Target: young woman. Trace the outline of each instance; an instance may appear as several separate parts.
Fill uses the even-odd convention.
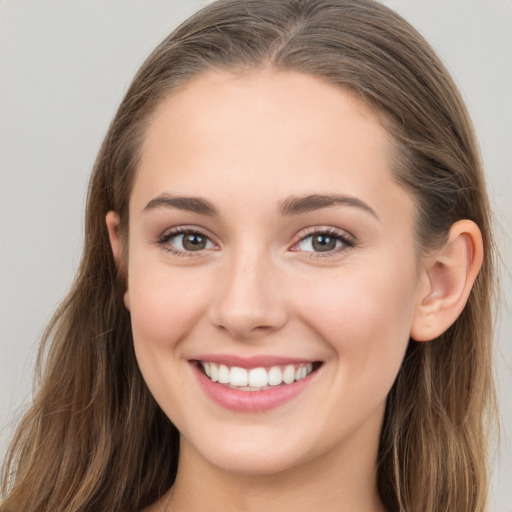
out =
[[[40,390],[17,432],[4,470],[2,511],[267,511],[484,511],[486,506],[486,413],[492,401],[491,358],[491,300],[493,285],[493,249],[486,192],[476,143],[466,109],[449,75],[423,38],[399,16],[372,0],[222,0],[205,7],[171,34],[142,65],[114,119],[97,158],[89,190],[84,255],[75,284],[43,337],[44,371]]]

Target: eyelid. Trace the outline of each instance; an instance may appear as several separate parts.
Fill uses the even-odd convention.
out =
[[[300,252],[309,257],[319,258],[333,256],[352,248],[356,245],[356,240],[354,236],[346,231],[330,226],[313,226],[304,229],[297,233],[293,240],[295,240],[289,250],[293,252]],[[213,250],[220,250],[220,245],[210,233],[203,228],[196,225],[179,225],[166,230],[158,237],[154,243],[166,251],[178,256],[195,257],[203,255],[207,251],[212,250],[212,248],[189,251],[177,249],[168,244],[169,240],[180,235],[194,233],[207,238],[215,247]],[[324,234],[332,237],[342,242],[342,246],[325,252],[317,251],[303,251],[296,248],[299,244],[308,238],[317,234]]]
[[[313,226],[300,231],[296,236],[294,242],[289,250],[296,252],[301,252],[310,257],[319,258],[333,256],[352,248],[356,245],[356,238],[346,231],[330,226]],[[316,234],[325,234],[342,241],[342,247],[337,248],[330,251],[321,252],[319,251],[302,251],[299,249],[295,249],[299,243]]]
[[[155,244],[171,254],[179,256],[191,257],[204,255],[205,250],[206,251],[212,250],[211,248],[198,250],[199,251],[188,251],[175,248],[168,244],[169,240],[180,235],[191,234],[197,234],[206,238],[216,247],[213,250],[218,250],[219,245],[211,234],[203,228],[195,225],[180,225],[166,230],[156,239]]]

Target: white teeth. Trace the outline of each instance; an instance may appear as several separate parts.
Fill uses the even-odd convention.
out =
[[[232,367],[230,371],[229,377],[229,383],[233,386],[239,386],[244,387],[248,385],[248,372],[246,369],[237,367]]]
[[[313,370],[313,363],[296,365],[290,364],[283,367],[279,366],[274,366],[269,368],[259,367],[248,370],[240,367],[228,367],[227,365],[210,362],[200,362],[203,368],[205,373],[213,382],[217,382],[246,391],[253,391],[265,389],[283,384],[289,384],[307,377]]]
[[[218,381],[219,383],[228,384],[230,381],[230,372],[229,368],[225,365],[220,364],[218,370]]]
[[[287,365],[284,370],[283,373],[283,380],[286,384],[290,384],[294,382],[295,380],[295,369],[294,365]]]
[[[268,375],[267,371],[263,368],[256,368],[249,371],[248,385],[251,387],[263,387],[268,385]]]
[[[272,386],[280,385],[282,382],[282,372],[280,368],[281,367],[275,366],[270,368],[268,372],[268,384]]]
[[[213,382],[217,382],[218,380],[218,367],[216,364],[212,363],[210,363],[210,369],[211,375],[210,377]]]

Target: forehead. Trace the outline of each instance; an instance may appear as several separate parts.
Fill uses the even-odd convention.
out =
[[[246,148],[264,141],[266,135],[280,134],[279,139],[267,147],[267,151],[277,148],[278,142],[285,142],[283,135],[288,134],[286,142],[294,142],[299,147],[308,142],[323,140],[327,143],[334,141],[343,146],[343,139],[348,140],[363,130],[368,141],[382,144],[382,150],[390,146],[391,138],[379,123],[376,114],[363,101],[347,90],[310,75],[291,71],[282,71],[265,68],[237,74],[227,72],[211,71],[194,78],[162,101],[148,124],[144,147],[146,155],[154,149],[154,145],[162,142],[162,137],[170,136],[173,128],[178,128],[179,133],[172,133],[173,137],[185,137],[193,132],[199,142],[205,143],[211,141],[220,144],[242,144]],[[208,139],[200,139],[201,135],[206,135]]]
[[[395,183],[392,174],[393,141],[372,110],[362,101],[346,90],[309,75],[265,69],[243,74],[211,72],[194,79],[177,92],[170,95],[160,104],[148,125],[133,194],[139,209],[154,196],[163,192],[181,195],[208,195],[214,202],[225,203],[243,194],[246,204],[262,205],[265,201],[274,202],[283,197],[308,193],[344,193],[379,202],[385,191],[388,195],[401,194],[407,202],[405,191]]]

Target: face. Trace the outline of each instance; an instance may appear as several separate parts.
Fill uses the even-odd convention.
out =
[[[419,299],[418,262],[413,233],[414,205],[409,194],[392,179],[391,139],[365,104],[343,90],[306,75],[289,72],[259,71],[241,76],[214,72],[196,79],[162,103],[149,124],[130,203],[127,292],[124,300],[131,313],[135,349],[140,368],[152,394],[182,435],[182,457],[188,456],[225,470],[254,474],[273,473],[338,454],[342,458],[369,450],[375,455],[386,398],[401,364]]]

